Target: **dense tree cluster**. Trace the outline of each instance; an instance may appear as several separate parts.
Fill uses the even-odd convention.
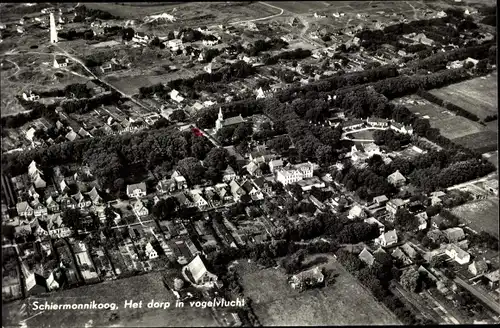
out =
[[[80,16],[90,18],[91,21],[94,21],[96,19],[109,20],[113,19],[117,20],[121,18],[112,15],[108,12],[97,9],[88,8],[84,5],[80,5],[80,6],[75,7],[75,13]]]
[[[169,88],[178,90],[189,95],[193,98],[197,98],[197,91],[207,90],[211,84],[222,82],[226,83],[233,80],[247,77],[255,73],[255,68],[243,61],[239,61],[235,63],[224,67],[211,74],[209,73],[203,73],[187,79],[178,79],[170,81],[166,84]]]
[[[23,108],[30,112],[24,113],[20,113],[15,115],[7,116],[2,116],[0,120],[2,129],[7,128],[17,128],[27,123],[39,118],[43,117],[55,123],[59,117],[55,112],[55,110],[60,103],[56,103],[48,105],[47,106],[39,102],[33,101],[26,101],[21,97],[17,97],[17,99]]]
[[[351,165],[348,161],[343,169],[336,172],[334,176],[335,180],[342,184],[350,191],[356,191],[359,197],[366,199],[382,195],[392,195],[396,190],[392,185],[388,183],[386,177],[377,173],[371,168],[359,169]]]
[[[394,222],[395,227],[400,231],[413,231],[417,229],[418,227],[418,219],[411,213],[406,209],[401,209],[396,212]]]
[[[310,56],[311,56],[312,52],[310,50],[298,48],[298,49],[287,51],[282,52],[274,56],[267,57],[264,61],[265,66],[266,65],[272,65],[276,64],[280,61],[285,60],[301,60]]]
[[[214,36],[210,34],[205,34],[198,30],[195,30],[191,28],[185,28],[181,30],[180,30],[178,35],[179,35],[182,42],[194,42],[204,40],[213,41],[218,39]]]
[[[263,40],[258,40],[254,42],[254,44],[244,50],[244,52],[250,56],[256,56],[261,52],[273,50],[279,50],[283,48],[288,46],[288,43],[279,38],[275,38],[267,41]]]
[[[139,164],[148,169],[160,169],[161,177],[172,169],[173,165],[182,159],[192,156],[202,161],[213,146],[206,138],[196,136],[190,131],[179,132],[174,129],[151,130],[130,134],[115,135],[85,139],[53,145],[47,148],[9,154],[3,154],[2,159],[4,172],[14,175],[18,175],[24,172],[28,164],[34,160],[42,166],[62,165],[68,163],[82,163],[88,165],[99,180],[111,188],[115,179],[128,177],[131,173],[128,167],[133,164]]]
[[[121,100],[121,96],[118,92],[112,91],[113,92],[104,93],[100,95],[95,96],[91,98],[85,98],[73,100],[68,100],[61,103],[61,106],[64,111],[69,114],[74,113],[82,114],[90,111],[103,105],[108,105],[115,104]]]
[[[62,31],[58,32],[58,37],[70,41],[76,39],[80,39],[89,40],[93,39],[94,35],[94,33],[91,29],[85,30],[77,31],[74,29],[70,29],[67,31]]]
[[[377,130],[373,133],[374,143],[378,145],[383,145],[387,147],[391,151],[396,151],[401,150],[402,147],[407,145],[410,143],[411,139],[410,135],[406,134],[397,133],[392,130]]]

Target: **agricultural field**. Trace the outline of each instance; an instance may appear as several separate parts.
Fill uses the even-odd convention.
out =
[[[487,115],[493,115],[498,113],[498,108],[497,101],[498,97],[497,90],[497,73],[495,72],[485,77],[478,77],[471,80],[465,81],[442,88],[429,91],[437,97],[461,107],[467,111],[478,116],[480,119],[484,119]]]
[[[498,150],[496,150],[496,151],[483,154],[483,157],[488,159],[488,161],[489,161],[496,166],[498,170]]]
[[[309,290],[301,293],[291,288],[287,282],[287,276],[281,268],[277,269],[272,268],[260,269],[253,263],[240,263],[237,267],[240,273],[245,295],[252,299],[252,306],[261,324],[265,326],[280,325],[327,325],[333,322],[340,325],[400,324],[393,314],[374,299],[370,292],[366,290],[339,264],[329,255],[327,263],[321,265],[333,270],[339,274],[334,285],[320,289]]]
[[[417,96],[413,95],[412,96],[400,98],[399,100],[404,103],[409,110],[420,117],[429,119],[431,126],[440,130],[440,131],[443,136],[452,140],[470,135],[473,135],[484,131],[487,129],[478,123],[470,120],[461,116],[456,115],[446,109]],[[406,102],[409,100],[422,102],[422,104],[413,104]]]
[[[117,311],[103,310],[68,310],[46,311],[30,319],[25,327],[31,328],[56,327],[83,327],[92,321],[92,326],[149,327],[198,326],[218,326],[211,314],[211,310],[191,307],[162,309],[147,309],[146,304],[152,300],[175,303],[176,297],[163,286],[161,272],[154,272],[149,274],[91,285],[57,292],[35,298],[40,302],[69,303],[103,302],[116,303],[118,307]],[[25,300],[2,305],[3,314],[2,318],[3,326],[8,327],[17,326],[20,320],[34,315],[30,304],[36,299],[32,297]],[[143,301],[143,309],[124,309],[124,302],[131,299],[137,301]],[[22,318],[19,310],[23,304],[27,304],[27,314]],[[117,320],[110,320],[113,311],[119,316]]]
[[[499,225],[498,216],[499,199],[496,197],[492,197],[487,199],[477,201],[469,203],[456,207],[451,212],[462,219],[475,231],[485,231],[490,233],[499,238],[498,223]]]
[[[483,131],[480,132],[453,139],[453,141],[466,147],[477,151],[482,153],[487,152],[493,151],[498,149],[498,133],[491,131]]]
[[[106,81],[125,93],[130,95],[134,95],[139,93],[139,87],[145,87],[160,83],[166,83],[171,80],[174,80],[180,78],[185,78],[193,76],[185,71],[187,70],[180,70],[172,73],[157,75],[148,75],[148,72],[144,72],[140,75],[115,75],[105,77]]]

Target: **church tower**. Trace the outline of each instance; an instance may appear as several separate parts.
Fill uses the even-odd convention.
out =
[[[55,20],[54,13],[50,13],[50,42],[53,43],[57,43],[58,41],[58,37],[57,33]]]
[[[218,120],[217,118],[215,129],[216,131],[220,130],[223,126],[224,121],[222,112],[221,107],[220,107],[218,115]]]

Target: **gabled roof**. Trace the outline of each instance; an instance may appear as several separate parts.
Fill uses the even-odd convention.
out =
[[[391,179],[397,181],[403,180],[401,181],[406,181],[406,178],[401,174],[399,170],[398,170],[392,174],[388,176],[388,179]]]
[[[397,241],[397,234],[395,229],[393,230],[391,230],[383,234],[384,237],[387,242],[393,241]]]
[[[93,203],[97,201],[101,198],[95,186],[94,186],[91,191],[90,190],[87,194]]]
[[[379,203],[388,201],[388,199],[386,195],[382,195],[380,196],[374,197],[373,200],[375,202],[379,202]]]
[[[259,168],[259,166],[253,162],[250,162],[247,166],[247,171],[251,174],[255,173]]]
[[[251,181],[249,180],[248,180],[244,182],[241,186],[242,189],[246,191],[246,193],[250,193],[254,188],[255,190],[255,187]]]
[[[17,203],[16,206],[17,211],[19,214],[26,211],[26,210],[31,209],[32,209],[28,203],[29,202],[24,201],[23,202]]]
[[[241,189],[240,185],[235,181],[233,181],[235,180],[231,181],[229,185],[230,185],[231,191],[232,193],[236,193],[239,189]]]
[[[223,174],[224,176],[227,175],[235,175],[235,172],[233,168],[232,168],[229,164],[225,170],[224,170]]]
[[[198,254],[187,266],[188,269],[191,273],[195,282],[197,282],[208,272],[200,256]]]
[[[132,193],[134,190],[139,189],[144,192],[146,192],[146,183],[144,182],[139,183],[130,185],[127,186],[127,193]]]
[[[365,263],[370,266],[374,263],[375,259],[373,255],[365,248],[363,248],[358,257]]]
[[[449,240],[459,240],[464,238],[465,236],[465,234],[462,228],[458,227],[454,227],[456,228],[451,228],[444,230],[444,232]]]

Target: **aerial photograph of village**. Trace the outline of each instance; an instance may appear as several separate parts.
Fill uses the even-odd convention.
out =
[[[293,1],[0,3],[2,328],[113,327],[387,325],[500,324],[498,124],[496,0],[413,0],[409,1]]]

